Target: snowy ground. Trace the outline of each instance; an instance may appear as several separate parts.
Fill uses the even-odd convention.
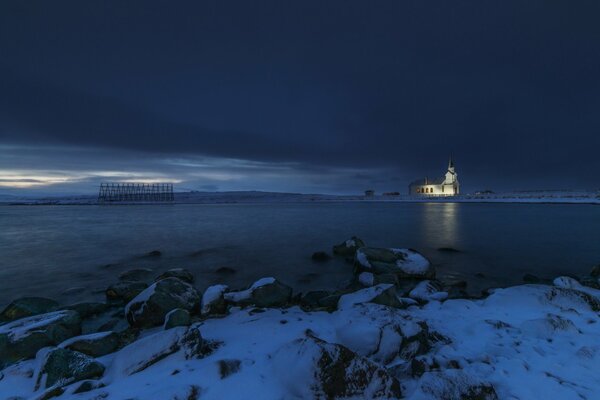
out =
[[[70,394],[79,384],[70,385],[58,399],[291,399],[330,398],[325,380],[331,371],[323,360],[323,354],[341,357],[339,344],[353,351],[356,357],[347,368],[354,368],[359,376],[367,369],[371,378],[367,388],[358,383],[353,398],[389,397],[390,379],[397,379],[404,399],[472,399],[496,398],[489,392],[491,386],[499,399],[600,399],[600,320],[600,291],[584,287],[565,279],[555,281],[555,286],[525,285],[496,290],[484,300],[457,299],[431,302],[402,309],[369,303],[369,291],[350,295],[362,299],[359,303],[342,298],[336,312],[306,312],[297,307],[285,309],[234,309],[225,317],[208,319],[194,324],[189,330],[197,329],[213,348],[212,352],[199,358],[187,356],[183,347],[169,355],[167,349],[183,337],[188,328],[180,327],[165,331],[160,328],[144,331],[143,337],[117,352],[97,359],[106,367],[100,388],[81,394]],[[7,368],[0,374],[0,398],[35,398],[42,395],[43,389],[34,392],[34,384],[44,350],[36,358]],[[168,354],[146,368],[139,367],[155,354]]]

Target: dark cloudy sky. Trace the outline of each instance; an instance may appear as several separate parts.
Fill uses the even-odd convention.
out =
[[[94,193],[98,181],[174,181],[180,189],[217,190],[268,190],[333,193],[353,193],[368,188],[405,191],[408,183],[417,177],[443,175],[449,154],[453,153],[464,190],[489,188],[497,190],[600,188],[600,1],[594,0],[566,1],[468,1],[424,0],[403,1],[7,1],[0,2],[0,193]]]

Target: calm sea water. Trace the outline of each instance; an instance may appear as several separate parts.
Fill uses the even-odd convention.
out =
[[[415,248],[425,254],[436,266],[440,276],[466,279],[471,289],[520,283],[525,273],[551,278],[561,274],[585,274],[595,264],[600,262],[600,207],[591,205],[410,203],[365,203],[234,204],[224,205],[114,206],[0,206],[0,307],[19,296],[30,295],[50,296],[64,303],[103,298],[103,291],[122,272],[132,268],[152,268],[156,274],[169,268],[184,267],[195,273],[199,290],[213,283],[226,283],[233,287],[242,287],[263,276],[275,276],[300,291],[310,289],[332,289],[343,285],[351,276],[351,267],[342,260],[314,264],[310,257],[314,251],[331,249],[331,245],[357,234],[371,246]],[[224,276],[215,272],[218,267],[234,268],[236,273]],[[163,253],[158,259],[143,256],[154,249]],[[439,252],[439,247],[451,247],[462,251],[458,253]],[[483,272],[485,279],[474,277]]]

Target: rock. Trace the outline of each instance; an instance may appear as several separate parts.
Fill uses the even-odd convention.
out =
[[[231,275],[236,273],[237,272],[235,269],[228,267],[220,267],[215,270],[215,273],[222,275]]]
[[[40,297],[24,297],[13,301],[0,313],[0,320],[8,321],[12,321],[23,318],[55,311],[58,309],[58,303],[51,299]]]
[[[98,357],[115,352],[119,348],[120,342],[120,338],[118,334],[112,331],[105,332],[102,332],[80,336],[73,337],[60,344],[60,347],[65,348],[85,354],[92,357]]]
[[[450,247],[441,247],[437,249],[438,251],[448,253],[460,253],[461,251],[457,249]]]
[[[125,306],[125,313],[128,321],[131,326],[143,328],[162,325],[168,312],[176,308],[180,308],[191,311],[199,305],[200,298],[196,290],[189,284],[179,279],[172,277],[160,280],[153,284],[138,295]]]
[[[170,278],[176,278],[181,280],[187,283],[192,284],[194,281],[194,277],[191,272],[185,269],[181,268],[175,268],[167,271],[163,273],[155,279],[155,283],[163,279]]]
[[[47,353],[41,363],[40,370],[36,379],[36,390],[41,387],[48,388],[58,383],[62,387],[81,380],[100,377],[103,375],[105,368],[102,364],[90,357],[78,352],[62,348],[56,348]]]
[[[137,281],[120,281],[108,287],[105,292],[107,300],[114,302],[122,302],[126,303],[130,301],[147,288],[148,286],[146,283]]]
[[[336,309],[338,304],[341,297],[341,293],[335,293],[328,295],[319,299],[318,302],[319,306],[327,309],[328,310],[334,310]]]
[[[227,305],[224,297],[224,293],[229,289],[227,285],[214,285],[207,288],[202,297],[201,308],[201,315],[224,315],[227,311]]]
[[[354,236],[352,238],[341,243],[333,246],[333,253],[336,255],[346,257],[354,257],[358,249],[367,245],[359,238]]]
[[[417,300],[421,302],[426,302],[434,300],[436,301],[440,301],[444,300],[448,297],[448,293],[443,291],[443,285],[437,281],[432,281],[426,280],[419,283],[414,289],[410,291],[409,296],[411,298]]]
[[[161,251],[155,250],[153,250],[146,254],[146,257],[151,258],[157,258],[162,256],[162,255]]]
[[[314,253],[313,253],[311,257],[312,260],[318,262],[325,262],[330,260],[331,258],[331,256],[325,252],[323,251],[319,251]]]
[[[241,365],[241,361],[236,359],[231,360],[218,360],[219,369],[219,373],[222,380],[223,379],[239,371]]]
[[[76,311],[82,319],[84,319],[106,312],[109,308],[108,304],[104,303],[94,302],[85,302],[81,303],[78,303],[66,306],[62,309]]]
[[[248,289],[241,291],[225,293],[223,298],[228,302],[240,305],[254,305],[258,307],[279,307],[287,305],[290,301],[292,296],[292,289],[288,286],[271,277],[263,278],[253,283]]]
[[[370,272],[363,272],[358,275],[358,280],[361,285],[365,287],[370,287],[374,285],[375,281],[374,275]]]
[[[577,310],[581,308],[588,308],[595,312],[600,311],[600,300],[597,298],[583,291],[574,289],[559,287],[552,287],[551,290],[546,293],[546,299],[558,307],[565,309],[573,309]]]
[[[105,387],[105,384],[100,381],[96,380],[84,380],[73,391],[72,393],[75,394],[84,393],[93,390]]]
[[[381,284],[341,296],[338,303],[338,309],[349,308],[356,304],[367,303],[373,303],[387,306],[401,308],[402,304],[397,296],[395,286],[391,284]]]
[[[600,278],[588,277],[583,277],[581,280],[581,284],[585,286],[590,287],[596,289],[600,289]]]
[[[440,399],[481,400],[497,400],[498,398],[493,386],[488,382],[484,382],[472,375],[460,370],[452,369],[448,369],[440,372],[431,372],[424,375],[419,384],[421,391],[427,395],[427,398]]]
[[[116,374],[123,375],[132,375],[141,371],[172,354],[182,350],[186,359],[202,356],[206,349],[204,341],[198,329],[194,327],[177,327],[172,329],[160,331],[156,333],[135,341],[122,349],[116,354],[111,368]]]
[[[357,250],[355,260],[355,273],[368,272],[378,275],[385,274],[393,274],[400,278],[429,279],[435,277],[435,271],[428,260],[419,253],[411,249],[377,248],[364,247]]]
[[[79,316],[75,311],[69,310],[63,310],[29,317],[10,322],[0,326],[0,369],[4,367],[20,360],[33,358],[41,348],[58,344],[69,338],[80,334],[81,330],[81,320]]]
[[[402,396],[399,382],[384,369],[367,359],[356,354],[342,345],[329,343],[315,337],[310,337],[298,339],[280,348],[274,356],[274,369],[278,371],[293,370],[293,374],[278,374],[284,387],[291,397],[299,398],[330,399],[353,398],[378,399],[398,399]],[[297,379],[298,376],[306,377],[306,379]]]
[[[149,280],[150,275],[152,274],[153,270],[148,268],[138,268],[136,269],[132,269],[124,272],[119,275],[119,280],[124,281],[145,281]]]
[[[522,277],[523,282],[528,283],[538,283],[541,281],[540,278],[535,275],[527,273]]]
[[[169,312],[165,317],[164,329],[171,329],[177,327],[184,326],[188,326],[191,324],[191,320],[190,313],[186,310],[178,308]]]
[[[308,309],[312,309],[320,307],[319,300],[324,298],[330,294],[330,292],[322,290],[315,291],[310,291],[303,294],[300,298],[300,302],[302,306]]]
[[[600,264],[593,266],[590,272],[590,276],[597,278],[600,278]]]
[[[580,290],[582,289],[582,285],[575,279],[567,276],[562,276],[554,279],[553,282],[554,286],[561,287],[559,288],[573,289]]]

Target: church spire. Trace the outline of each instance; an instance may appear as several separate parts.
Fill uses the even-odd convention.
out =
[[[453,170],[454,168],[454,164],[453,159],[451,154],[449,158],[448,170]]]

